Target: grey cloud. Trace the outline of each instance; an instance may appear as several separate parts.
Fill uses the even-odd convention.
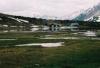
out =
[[[74,13],[75,12],[79,11],[83,9],[86,9],[93,6],[95,4],[99,2],[100,2],[99,0],[81,0],[83,1],[79,0],[0,0],[0,12],[3,12],[11,14],[20,15],[28,16],[37,15],[43,16],[44,15],[52,16],[56,16],[60,17],[69,15]]]

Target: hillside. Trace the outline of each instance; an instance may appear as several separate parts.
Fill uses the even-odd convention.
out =
[[[92,20],[90,21],[86,21],[72,20],[51,20],[53,19],[49,20],[40,18],[34,18],[19,16],[17,16],[5,14],[0,13],[0,28],[1,32],[3,30],[7,30],[7,31],[12,30],[16,31],[14,30],[19,31],[30,31],[33,27],[34,26],[36,25],[37,26],[40,28],[43,26],[50,26],[50,24],[60,24],[62,26],[70,26],[71,23],[78,23],[79,24],[79,28],[82,29],[100,29],[100,23]]]

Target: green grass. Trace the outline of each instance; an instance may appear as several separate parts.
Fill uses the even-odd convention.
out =
[[[65,46],[53,48],[49,48],[33,47],[0,47],[0,67],[3,68],[99,68],[100,66],[100,41],[98,40],[64,40],[65,42],[64,44]],[[52,40],[47,40],[50,41]]]
[[[75,35],[71,33],[73,32],[9,32],[5,33],[0,33],[0,38],[5,38],[3,39],[8,38],[36,38],[45,37],[45,35],[51,35],[51,37],[66,37],[70,36],[71,38],[71,36],[80,37],[79,35]]]
[[[55,33],[49,32],[44,33],[40,32],[36,33],[18,33],[14,32],[16,33],[0,33],[0,38],[3,39],[17,39],[15,40],[0,40],[0,68],[99,68],[100,66],[100,41],[98,40],[91,40],[87,39],[77,40],[72,40],[56,39],[38,39],[41,37],[45,37],[45,35],[52,35],[54,37],[61,37],[74,36],[69,33]],[[34,43],[47,43],[50,42],[65,42],[64,45],[65,46],[53,48],[33,47],[35,46],[27,47],[15,47],[15,45],[23,44]]]
[[[13,46],[21,44],[25,44],[36,43],[48,43],[59,42],[63,42],[65,40],[61,39],[56,39],[58,40],[54,39],[44,39],[32,38],[28,39],[30,38],[19,38],[15,40],[0,40],[0,46]]]

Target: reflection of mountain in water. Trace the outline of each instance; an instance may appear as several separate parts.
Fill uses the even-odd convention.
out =
[[[80,15],[75,18],[75,20],[88,20],[94,17],[95,16],[100,16],[100,2],[99,4],[95,6],[92,8],[90,8],[81,13]]]

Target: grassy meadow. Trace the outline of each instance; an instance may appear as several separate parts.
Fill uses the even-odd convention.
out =
[[[47,33],[0,33],[0,38],[3,39],[9,38],[10,39],[17,39],[15,40],[0,40],[0,68],[100,68],[100,41],[98,40],[83,39],[81,40],[73,40],[57,39],[39,39],[39,37],[44,37],[42,36],[49,34]],[[64,42],[64,46],[51,48],[36,47],[32,46],[28,47],[29,46],[19,47],[14,46],[14,45],[30,43],[34,43],[45,42],[43,43],[50,42],[62,42],[60,41]],[[60,33],[54,33],[56,34],[50,33],[52,34],[48,33],[51,35],[63,35]],[[67,34],[66,32],[65,34]]]

